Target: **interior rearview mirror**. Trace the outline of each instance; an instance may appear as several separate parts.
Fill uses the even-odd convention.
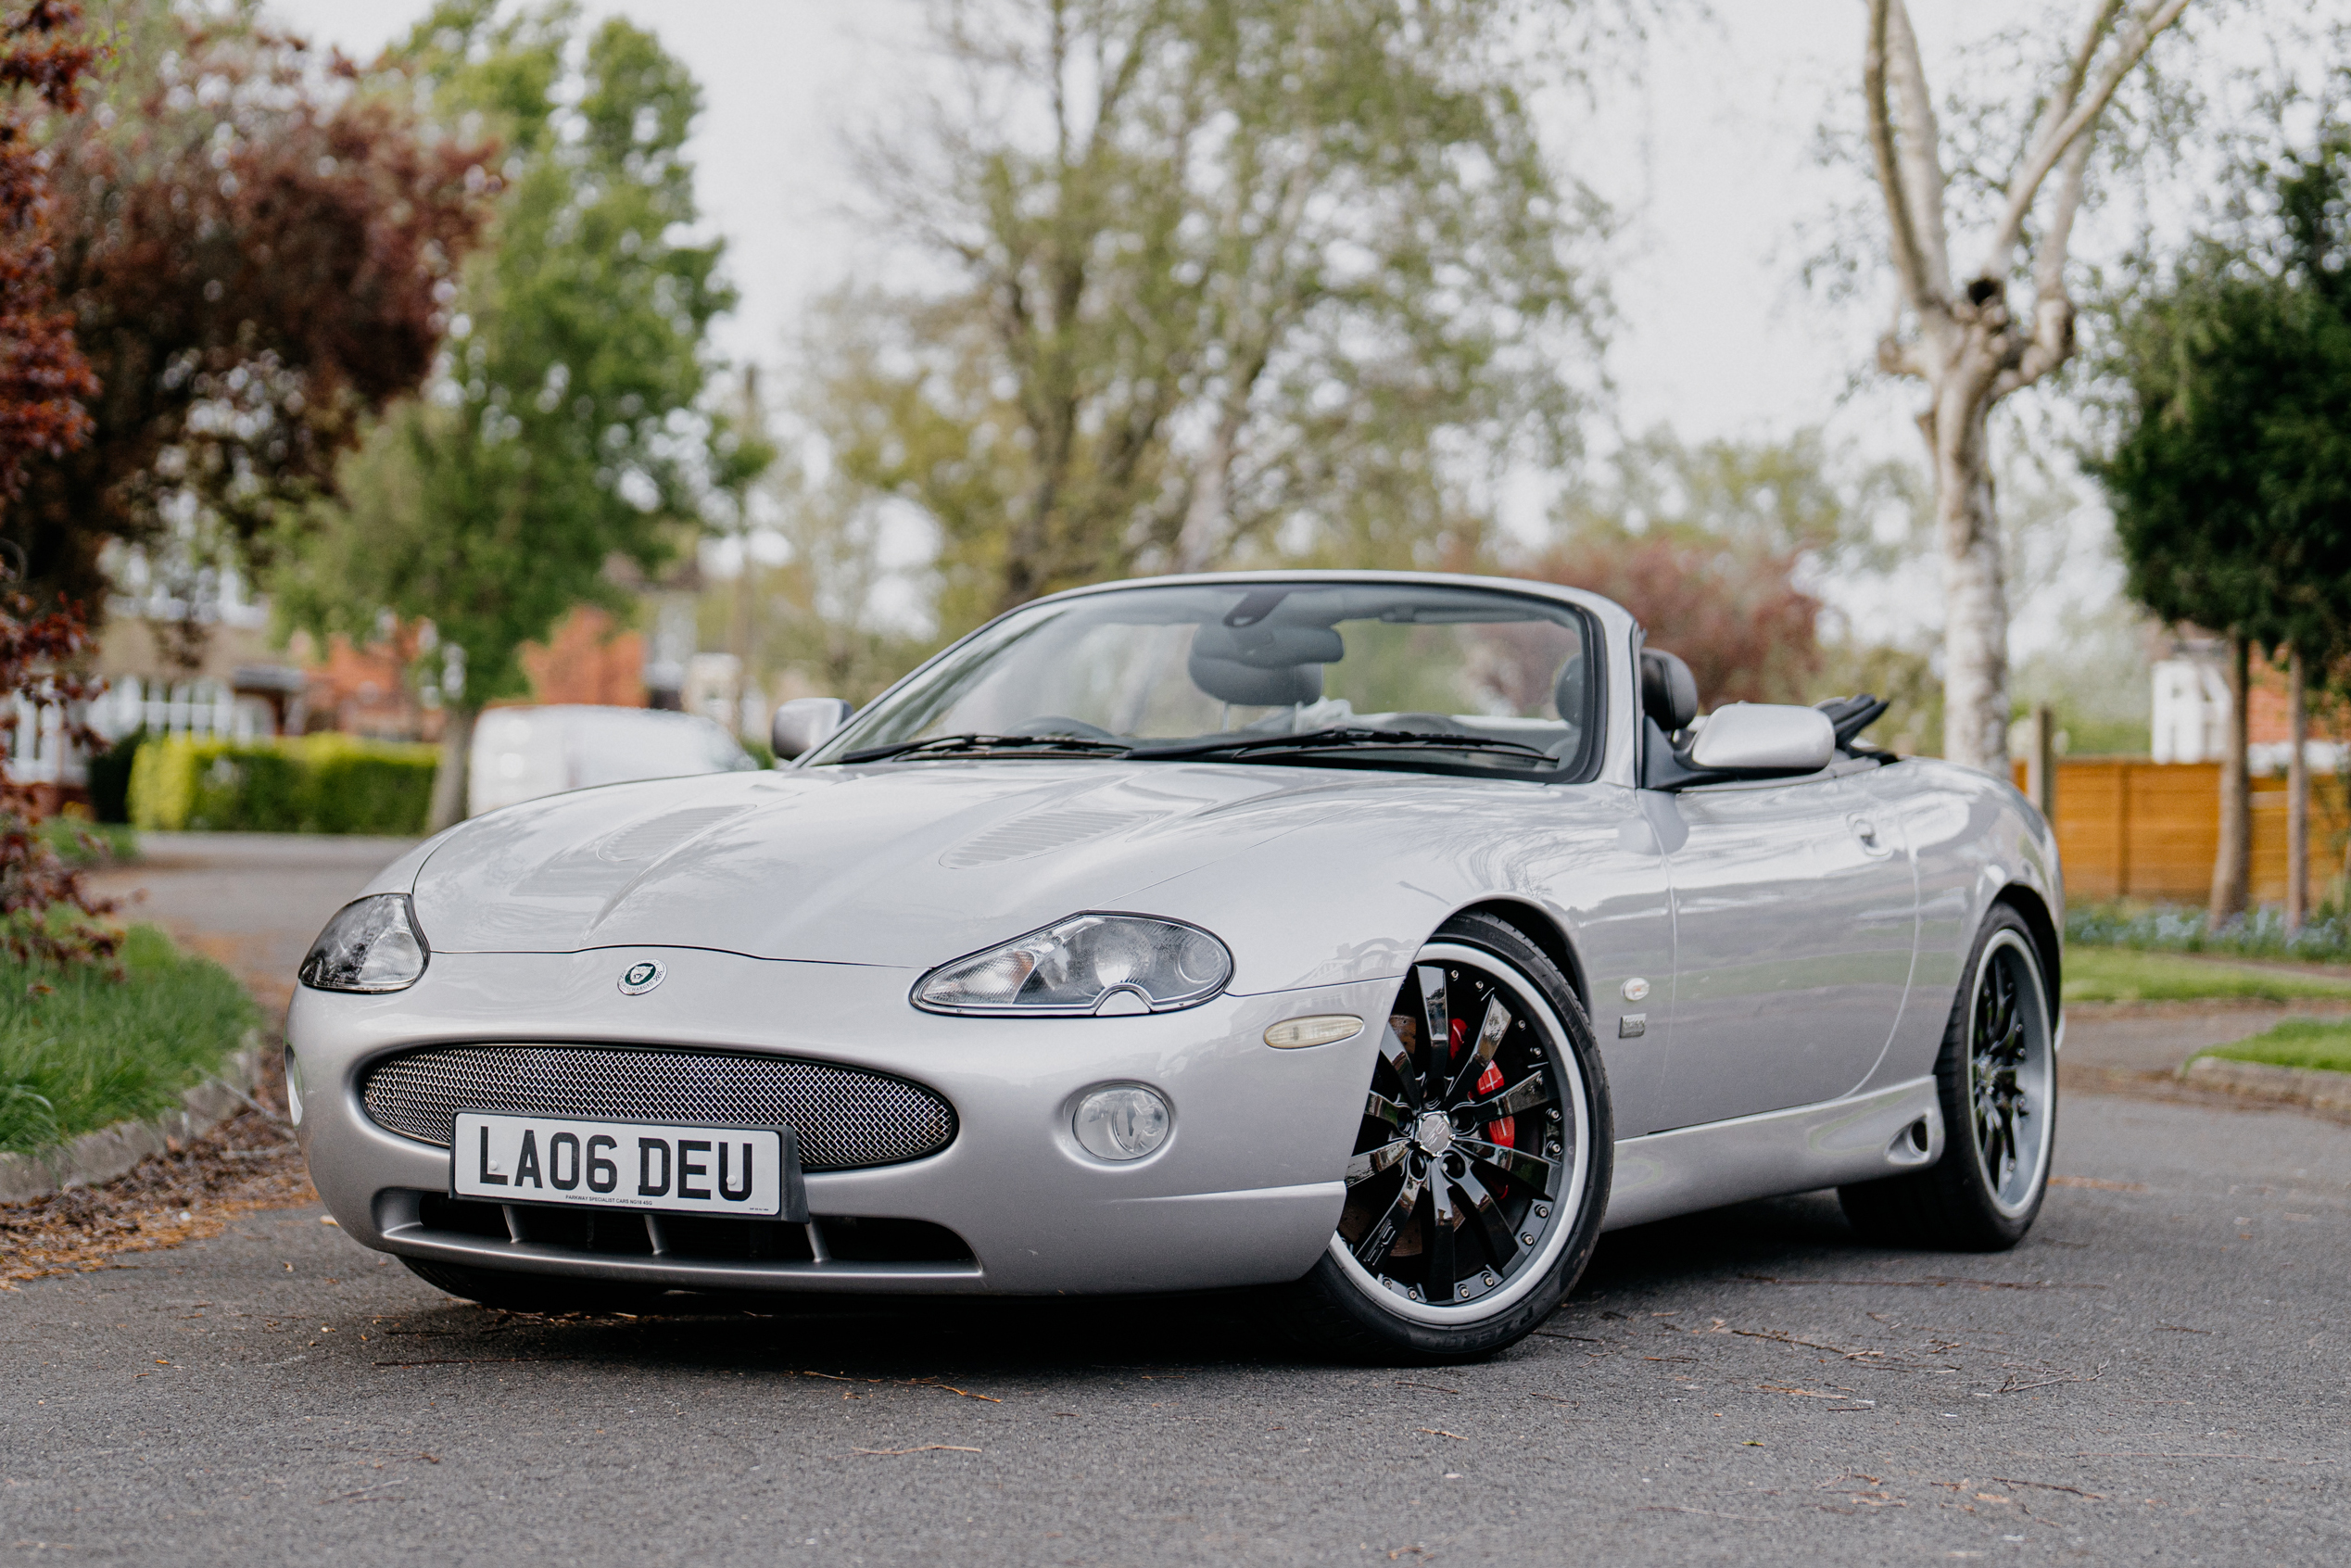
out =
[[[778,763],[796,759],[823,742],[844,726],[853,712],[850,703],[835,697],[796,699],[783,703],[777,710],[770,727],[773,752]]]
[[[1837,738],[1829,716],[1814,707],[1741,702],[1721,706],[1705,719],[1687,752],[1689,765],[1700,770],[1731,773],[1809,773],[1826,766],[1834,755]]]

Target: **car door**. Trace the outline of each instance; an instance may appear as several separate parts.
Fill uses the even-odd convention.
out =
[[[1859,1085],[1881,1057],[1902,1008],[1915,955],[1918,893],[1901,816],[1877,803],[1864,769],[1788,781],[1698,787],[1668,796],[1666,845],[1675,938],[1673,1020],[1662,1099],[1668,1126],[1687,1126],[1834,1099]]]

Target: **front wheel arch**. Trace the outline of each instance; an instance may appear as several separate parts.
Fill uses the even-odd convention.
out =
[[[1570,991],[1589,1017],[1592,1011],[1592,996],[1586,974],[1565,930],[1548,912],[1535,904],[1515,899],[1489,899],[1457,911],[1448,922],[1476,916],[1486,916],[1503,922],[1538,948],[1561,972]],[[1426,940],[1438,940],[1434,931]]]

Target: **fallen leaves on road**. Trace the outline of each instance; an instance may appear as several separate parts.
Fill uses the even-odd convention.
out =
[[[990,1403],[1003,1403],[1002,1398],[970,1391],[946,1385],[937,1377],[893,1379],[879,1377],[861,1378],[841,1374],[827,1373],[812,1370],[799,1369],[792,1374],[831,1381],[936,1388],[961,1397]]]
[[[117,1256],[170,1247],[217,1234],[234,1219],[251,1212],[304,1206],[319,1201],[298,1154],[260,1114],[247,1109],[178,1153],[154,1157],[122,1177],[99,1186],[73,1188],[23,1204],[0,1206],[0,1291],[15,1288],[9,1282],[102,1268]]]
[[[1436,1435],[1460,1441],[1471,1440],[1462,1435],[1441,1429],[1417,1428],[1416,1431],[1425,1435]]]
[[[2073,1486],[2022,1479],[1991,1476],[1987,1479],[2009,1486],[2033,1487],[2068,1493],[2083,1498],[2103,1500],[2105,1495],[2086,1491]]]
[[[854,1448],[850,1451],[856,1455],[881,1457],[900,1456],[932,1451],[947,1451],[975,1453],[982,1452],[981,1448],[930,1444],[897,1449],[877,1449]]]
[[[2059,1175],[2051,1177],[2047,1185],[2107,1191],[2137,1193],[2150,1190],[2144,1183],[2111,1181],[2086,1177]]]

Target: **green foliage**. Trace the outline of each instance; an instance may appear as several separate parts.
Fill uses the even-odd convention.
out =
[[[942,620],[954,630],[1042,591],[1159,564],[1189,569],[1266,554],[1335,553],[1359,565],[1434,564],[1482,521],[1477,484],[1516,456],[1553,461],[1572,446],[1578,396],[1570,366],[1595,364],[1601,301],[1572,254],[1604,227],[1595,201],[1554,180],[1537,133],[1528,58],[1548,22],[1507,0],[1008,0],[993,6],[939,6],[939,43],[958,81],[926,145],[878,154],[878,187],[908,230],[957,280],[929,297],[845,295],[820,333],[812,410],[834,466],[869,491],[912,499],[943,535]]]
[[[34,830],[67,865],[77,869],[89,869],[110,864],[128,864],[138,856],[136,833],[124,822],[95,822],[78,817],[54,816],[38,823]]]
[[[2279,910],[2262,907],[2215,924],[2204,910],[2117,904],[2081,904],[2067,909],[2067,944],[2127,948],[2155,952],[2231,954],[2241,956],[2351,963],[2351,919],[2340,909],[2319,909],[2297,929],[2288,930]]]
[[[2218,961],[2081,944],[2068,952],[2064,968],[2063,999],[2067,1002],[2142,1002],[2212,999],[2285,1001],[2312,997],[2351,999],[2351,973],[2334,977],[2321,973],[2303,974],[2231,965]]]
[[[489,249],[466,269],[441,361],[426,397],[377,424],[344,475],[348,501],[272,584],[290,624],[372,641],[384,613],[433,622],[441,643],[461,651],[465,707],[527,689],[517,654],[580,603],[626,612],[627,598],[608,569],[615,558],[652,572],[691,527],[707,485],[735,482],[734,467],[758,458],[735,442],[713,458],[714,422],[694,411],[706,379],[705,331],[734,297],[717,276],[721,244],[689,239],[698,221],[683,145],[701,101],[695,82],[647,31],[611,18],[579,39],[577,12],[567,5],[508,11],[490,0],[443,0],[394,55],[432,88],[436,111],[454,120],[475,116],[512,148]]]
[[[230,973],[208,959],[183,953],[160,929],[143,924],[130,929],[120,952],[123,977],[116,980],[100,966],[32,966],[0,955],[0,1150],[26,1152],[132,1118],[149,1116],[173,1107],[183,1092],[216,1070],[260,1019],[258,1007]]]
[[[2291,1068],[2351,1073],[2351,1021],[2293,1018],[2282,1020],[2268,1031],[2241,1042],[2202,1052],[2200,1056]]]
[[[146,742],[139,751],[129,792],[132,821],[142,829],[346,833],[413,836],[423,832],[439,754],[435,747],[370,740],[337,733],[300,738],[244,742],[176,737]]]
[[[2319,669],[2351,650],[2351,277],[2344,271],[2351,236],[2351,140],[2339,135],[2256,172],[2281,219],[2272,233],[2254,243],[2206,242],[2168,288],[2148,297],[2123,320],[2113,368],[2128,390],[2110,450],[2091,465],[2111,494],[2131,594],[2161,617],[2238,633],[2262,647],[2294,646]]]

